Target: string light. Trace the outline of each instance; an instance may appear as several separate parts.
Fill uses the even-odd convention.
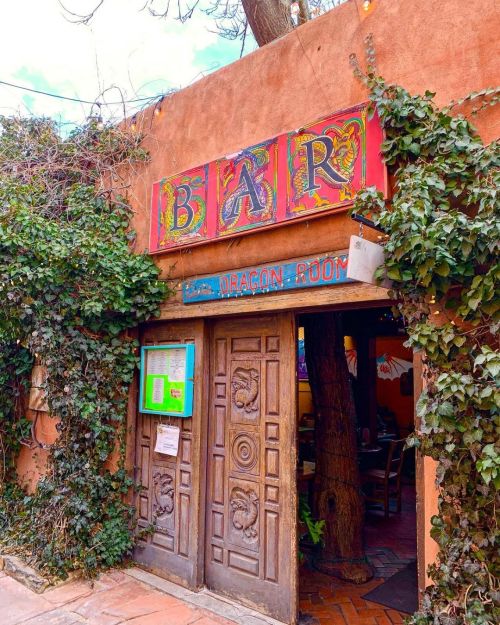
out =
[[[99,130],[102,130],[104,127],[104,125],[101,110],[101,105],[99,102],[95,104],[98,108],[98,113],[96,119],[96,125]]]
[[[102,130],[104,126],[101,109],[101,102],[96,102],[92,105],[90,113],[88,117],[89,122],[94,122],[97,129]],[[98,111],[93,112],[95,107]]]
[[[364,0],[363,5],[363,7],[364,11],[368,11],[370,8],[371,4],[371,0]]]
[[[134,131],[136,130],[137,126],[136,121],[137,123],[137,117],[135,114],[132,118],[131,123],[131,130]]]
[[[164,96],[162,96],[158,102],[156,104],[154,110],[154,114],[157,118],[158,117],[161,115],[162,109],[162,103],[164,99]]]

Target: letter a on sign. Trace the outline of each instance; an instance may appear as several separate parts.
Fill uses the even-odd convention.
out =
[[[265,209],[265,207],[259,197],[259,193],[256,184],[250,175],[246,163],[244,163],[242,167],[238,186],[238,190],[234,198],[231,212],[228,216],[228,219],[237,218],[238,215],[241,209],[238,204],[247,196],[251,204],[248,209],[249,213],[257,213]]]
[[[275,222],[277,193],[276,182],[277,154],[277,143],[275,139],[270,141],[244,150],[231,160],[223,159],[217,162],[218,176],[218,217],[217,226],[219,236],[240,232],[256,226],[262,226]]]

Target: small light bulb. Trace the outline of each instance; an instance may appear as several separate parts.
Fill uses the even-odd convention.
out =
[[[161,108],[160,106],[156,106],[154,110],[154,115],[157,117],[159,117],[161,113]]]
[[[372,0],[364,0],[363,5],[363,7],[364,11],[368,11],[370,9],[371,1]]]

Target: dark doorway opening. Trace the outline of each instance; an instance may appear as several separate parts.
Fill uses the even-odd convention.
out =
[[[404,449],[404,439],[414,430],[413,353],[404,344],[407,339],[402,322],[393,316],[390,307],[330,313],[307,314],[298,318],[297,408],[299,523],[299,624],[350,625],[363,622],[367,625],[396,625],[417,608],[415,459],[413,450]],[[359,494],[361,503],[361,519],[356,519],[357,507],[352,507],[353,520],[334,524],[341,505]],[[358,533],[362,548],[342,546],[343,537],[331,533]],[[327,328],[332,322],[340,334],[341,356],[330,349],[329,341],[338,340]],[[342,364],[330,368],[325,360],[325,352],[333,358],[346,358]],[[325,427],[325,419],[341,419],[338,429]],[[361,583],[352,583],[358,571],[370,579]],[[338,415],[342,411],[352,412],[352,420]],[[344,436],[346,427],[352,428],[353,439]],[[331,444],[335,435],[343,443]],[[342,491],[343,487],[351,491],[346,497]],[[330,401],[337,405],[334,409],[327,405]],[[332,473],[326,480],[324,472]]]

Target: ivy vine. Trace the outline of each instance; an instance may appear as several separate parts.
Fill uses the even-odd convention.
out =
[[[351,57],[356,74],[369,89],[371,104],[378,113],[386,135],[382,150],[395,186],[389,202],[372,187],[358,195],[352,212],[369,216],[387,233],[385,266],[380,269],[378,277],[388,276],[393,282],[391,296],[399,302],[397,307],[406,323],[410,346],[423,356],[425,388],[417,404],[417,430],[408,442],[438,462],[439,512],[432,520],[432,535],[439,545],[438,559],[428,570],[433,584],[426,589],[421,609],[409,621],[415,625],[492,625],[500,621],[500,536],[498,526],[500,475],[500,394],[499,390],[500,356],[498,349],[500,208],[498,194],[500,179],[500,149],[498,140],[485,146],[466,116],[454,113],[455,108],[472,102],[475,112],[499,102],[500,89],[486,89],[440,110],[433,101],[434,93],[413,96],[400,86],[389,84],[377,74],[373,45],[367,40],[368,71],[363,74],[355,57]]]
[[[134,253],[134,234],[129,228],[131,210],[125,197],[118,194],[125,185],[118,172],[140,166],[147,156],[140,146],[141,137],[122,128],[110,126],[101,128],[92,120],[64,138],[52,120],[0,117],[0,478],[0,549],[18,554],[48,574],[65,577],[69,571],[79,569],[92,576],[99,567],[117,564],[133,547],[133,510],[124,499],[132,484],[124,465],[128,391],[137,363],[137,344],[126,331],[155,314],[168,292],[149,256]],[[50,414],[57,421],[58,439],[49,449],[44,475],[31,494],[19,482],[15,469],[20,445],[31,438],[32,421],[27,418],[27,401],[32,367],[35,361],[47,369],[45,388]],[[115,453],[118,469],[110,470],[109,458]]]

